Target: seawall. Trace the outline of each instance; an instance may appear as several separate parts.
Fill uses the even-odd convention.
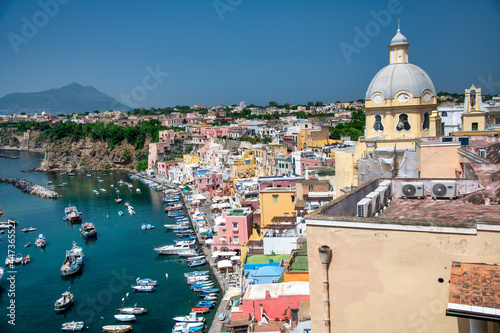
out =
[[[30,181],[23,179],[10,178],[4,177],[0,177],[0,183],[5,183],[10,184],[20,189],[24,193],[28,193],[44,198],[51,199],[55,199],[61,196],[56,192],[43,187]]]

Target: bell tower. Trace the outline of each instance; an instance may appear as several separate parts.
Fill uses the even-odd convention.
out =
[[[462,131],[484,131],[486,128],[486,111],[483,107],[482,102],[482,97],[481,88],[476,88],[473,84],[470,88],[465,90],[464,107],[465,111],[462,115]]]
[[[409,62],[408,57],[408,52],[409,44],[405,36],[401,34],[400,27],[400,22],[398,18],[398,27],[396,35],[393,38],[389,46],[390,52],[390,64],[407,63]]]

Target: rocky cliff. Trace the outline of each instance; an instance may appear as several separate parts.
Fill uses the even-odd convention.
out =
[[[77,141],[70,139],[64,139],[57,142],[49,143],[46,149],[44,159],[36,171],[57,171],[61,170],[68,171],[79,171],[100,170],[112,168],[115,169],[135,169],[137,162],[137,155],[141,155],[138,159],[147,158],[148,153],[147,149],[149,140],[144,144],[144,148],[137,152],[125,139],[120,145],[115,146],[113,150],[109,150],[106,141],[94,140],[87,138]]]

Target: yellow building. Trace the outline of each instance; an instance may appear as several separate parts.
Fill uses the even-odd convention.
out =
[[[251,151],[245,151],[242,158],[233,162],[232,169],[232,176],[235,182],[237,178],[242,178],[251,177],[255,176],[256,167],[256,163],[255,158],[251,153]]]
[[[352,176],[356,171],[358,158],[365,157],[377,150],[415,148],[415,139],[420,137],[441,135],[441,119],[438,114],[436,92],[432,81],[425,71],[419,67],[410,63],[408,55],[409,44],[398,28],[397,32],[389,46],[390,64],[381,69],[372,80],[366,93],[365,100],[366,127],[365,136],[360,138],[356,145],[355,153],[350,156],[343,154],[336,154],[337,196],[341,188],[358,185],[356,176]]]
[[[312,124],[308,122],[300,123],[300,133],[298,134],[297,141],[299,150],[308,150],[312,148],[321,148],[330,143],[329,134],[329,129],[327,126],[323,126],[319,129],[313,128]]]
[[[482,103],[481,88],[476,88],[473,84],[470,89],[465,89],[465,99],[464,101],[465,111],[462,115],[462,131],[486,131],[486,110],[483,109]]]
[[[294,203],[295,199],[296,191],[295,187],[268,187],[260,191],[261,227],[271,224],[272,217],[283,216],[295,216],[296,212]]]
[[[200,161],[200,157],[198,154],[194,155],[188,154],[184,154],[183,157],[183,162],[185,165],[190,164],[198,164]]]

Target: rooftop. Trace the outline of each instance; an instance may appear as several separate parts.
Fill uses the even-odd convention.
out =
[[[493,320],[497,321],[500,320],[500,266],[496,265],[467,263],[453,262],[451,270],[449,298],[448,308],[446,312],[449,315],[470,318]]]

